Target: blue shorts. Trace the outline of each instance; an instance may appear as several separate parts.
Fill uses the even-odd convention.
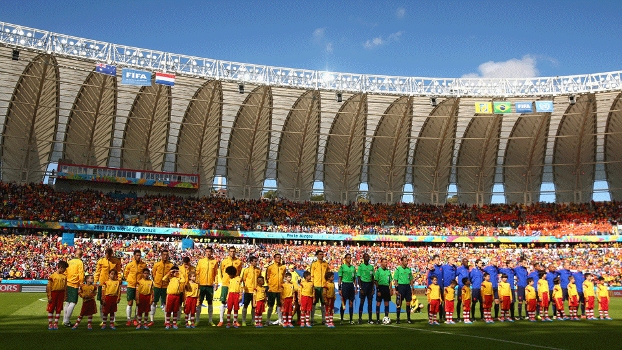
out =
[[[374,288],[374,284],[371,282],[361,282],[359,294],[359,299],[362,301],[366,298],[370,300],[373,299]]]
[[[400,295],[402,300],[408,302],[412,301],[412,290],[410,285],[404,284],[402,284],[397,286],[397,291]]]
[[[525,299],[525,287],[518,286],[517,289],[517,300],[520,301],[524,301]]]
[[[354,284],[352,283],[342,283],[341,293],[342,295],[343,300],[353,301],[355,298],[355,293]]]
[[[562,288],[563,296],[563,300],[565,301],[569,300],[568,289],[566,288]]]
[[[498,288],[493,288],[493,295],[494,299],[499,299]]]
[[[481,289],[472,289],[472,298],[473,304],[476,302],[478,302],[482,303],[482,300]]]

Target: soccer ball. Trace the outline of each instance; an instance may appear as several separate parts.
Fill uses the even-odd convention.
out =
[[[385,316],[382,321],[384,325],[387,325],[391,323],[391,319],[390,318]]]

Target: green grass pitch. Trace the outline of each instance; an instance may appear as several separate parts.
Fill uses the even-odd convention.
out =
[[[86,330],[86,319],[76,331],[61,326],[58,331],[47,331],[47,325],[45,293],[0,293],[0,349],[68,349],[73,348],[96,349],[232,349],[280,349],[289,348],[298,350],[311,349],[408,349],[416,348],[431,349],[543,349],[620,349],[620,330],[622,326],[622,299],[612,298],[610,308],[613,321],[545,322],[532,323],[525,321],[489,325],[479,322],[472,325],[457,324],[453,325],[428,326],[425,314],[413,314],[414,324],[368,325],[339,325],[339,314],[335,315],[337,328],[331,329],[318,325],[312,328],[302,328],[285,329],[277,327],[229,329],[207,326],[205,314],[201,319],[202,324],[195,329],[165,330],[163,326],[163,313],[159,308],[156,314],[156,325],[149,330],[139,330],[125,326],[125,301],[119,303],[118,324],[117,330]],[[73,323],[79,312],[81,304],[77,304],[72,319]],[[100,321],[96,314],[93,322],[98,326]]]

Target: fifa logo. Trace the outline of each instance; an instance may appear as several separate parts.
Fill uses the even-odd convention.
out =
[[[146,74],[142,73],[134,72],[125,72],[125,76],[126,78],[135,79],[141,79],[146,80],[147,78]]]

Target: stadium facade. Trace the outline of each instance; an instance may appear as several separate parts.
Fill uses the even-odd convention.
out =
[[[42,181],[50,163],[65,160],[81,165],[184,173],[201,175],[198,195],[209,194],[216,176],[226,177],[228,197],[252,199],[260,197],[266,179],[276,179],[279,196],[294,200],[309,200],[315,182],[322,182],[326,200],[348,203],[356,200],[361,182],[367,184],[371,202],[393,203],[401,200],[406,184],[412,185],[416,203],[444,204],[451,184],[456,184],[459,203],[484,205],[491,202],[494,184],[503,184],[507,203],[530,203],[539,201],[542,182],[554,183],[556,202],[586,202],[592,199],[594,181],[607,181],[612,200],[622,200],[622,72],[556,77],[501,79],[467,78],[415,78],[327,72],[238,63],[173,54],[64,35],[0,22],[0,95],[1,181],[26,183]],[[146,86],[123,85],[122,68],[175,74],[174,87],[151,83]],[[534,107],[537,101],[552,101],[552,110],[521,113],[481,109],[482,103],[509,102],[510,109],[522,102]],[[115,76],[96,72],[97,62],[117,67]]]

